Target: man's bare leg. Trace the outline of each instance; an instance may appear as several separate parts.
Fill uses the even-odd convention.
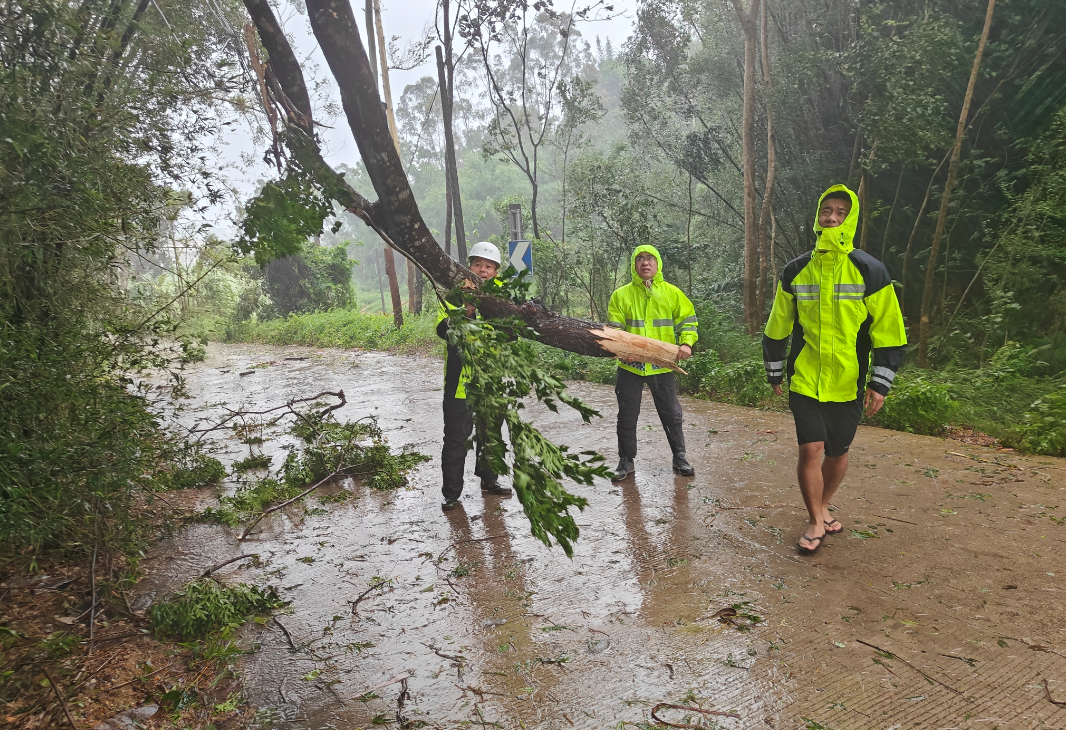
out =
[[[825,456],[821,464],[822,491],[821,500],[821,518],[826,526],[830,525],[835,521],[828,509],[831,500],[841,483],[846,473],[848,464],[848,455],[846,452],[843,456],[835,457]]]
[[[799,458],[797,468],[797,475],[804,502],[809,514],[809,525],[804,534],[801,545],[806,548],[813,549],[819,544],[818,537],[824,537],[826,531],[823,519],[823,495],[824,487],[823,464],[824,442],[814,442],[799,445]]]

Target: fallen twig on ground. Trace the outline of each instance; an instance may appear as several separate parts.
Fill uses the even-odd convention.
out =
[[[390,585],[392,581],[387,579],[385,579],[371,586],[352,602],[351,601],[352,609],[352,615],[358,615],[357,608],[358,604],[373,591],[386,585]]]
[[[294,652],[298,650],[294,643],[290,633],[284,625],[274,616],[273,620],[276,625],[281,629],[285,636],[291,648]]]
[[[962,453],[948,451],[947,454],[969,459],[983,463],[986,463],[1010,469],[1021,469],[1021,467],[1015,464],[1001,462],[993,460],[984,459],[973,455],[962,454]]]
[[[500,696],[507,696],[507,693],[495,692],[474,687],[470,686],[463,686],[456,684],[455,686],[462,690],[467,690],[479,695],[480,696],[486,694]]]
[[[856,639],[857,643],[870,647],[883,654],[900,661],[929,680],[945,688],[970,702],[961,692],[919,669],[909,662],[901,657],[887,650],[862,640]]]
[[[423,643],[423,645],[432,650],[436,655],[449,661],[462,662],[466,661],[466,657],[461,656],[444,654],[438,648],[431,645]]]
[[[397,702],[396,719],[401,728],[407,727],[407,721],[402,714],[406,701],[409,697],[407,678],[405,678],[400,681],[401,689]]]
[[[295,497],[266,510],[255,519],[242,534],[237,541],[244,541],[250,533],[265,517],[278,511],[303,498],[321,486],[340,475],[339,467],[315,484]]]
[[[390,678],[368,689],[364,696],[377,690],[399,681],[408,679],[412,676],[409,671],[405,671]]]
[[[215,425],[203,429],[193,428],[189,430],[189,434],[199,434],[196,438],[197,443],[208,433],[225,428],[229,422],[237,418],[254,415],[264,415],[283,409],[287,409],[298,417],[302,416],[292,407],[297,404],[313,402],[318,400],[324,396],[331,396],[339,399],[339,403],[327,407],[317,414],[320,419],[330,412],[340,409],[347,403],[343,390],[335,392],[325,391],[309,397],[291,399],[284,404],[263,410],[255,411],[247,411],[239,409],[231,412]],[[241,373],[243,375],[254,373],[256,371],[252,370]]]
[[[878,515],[878,517],[907,524],[918,526],[918,523],[913,522],[905,520],[884,515]]]
[[[1051,695],[1047,678],[1045,678],[1043,683],[1048,701],[1053,704],[1059,706],[1066,706],[1066,701],[1057,701],[1053,699]]]
[[[232,563],[239,561],[246,558],[258,558],[260,554],[256,553],[251,554],[243,554],[225,561],[217,564],[209,568],[202,573],[200,577],[209,577],[212,573],[221,568]]]
[[[71,715],[62,691],[60,687],[44,667],[42,665],[42,671],[57,697],[62,708],[66,718],[73,730],[79,730]]]
[[[102,693],[110,692],[129,685],[139,681],[144,681],[153,676],[173,667],[174,663],[160,669],[154,671],[147,675],[135,677],[132,679],[119,685],[101,690]]]
[[[787,503],[781,503],[779,504],[771,504],[743,506],[717,506],[716,509],[721,510],[763,509],[767,509],[792,506]]]
[[[740,720],[740,715],[734,712],[727,712],[710,710],[684,705],[680,705],[665,703],[658,703],[652,708],[651,713],[652,719],[659,723],[672,727],[683,728],[701,728],[701,725],[682,723],[674,723],[664,720],[656,715],[657,711],[663,708],[677,709],[709,715],[735,718]]]

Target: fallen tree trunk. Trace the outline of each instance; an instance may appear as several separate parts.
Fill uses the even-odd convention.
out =
[[[440,293],[459,285],[474,290],[481,282],[475,275],[446,255],[423,220],[390,133],[373,74],[350,4],[339,0],[307,0],[308,16],[315,36],[338,85],[343,109],[378,199],[372,204],[323,161],[314,133],[309,98],[300,66],[266,0],[243,0],[269,58],[267,64],[271,82],[268,86],[277,104],[284,109],[293,134],[285,136],[291,151],[320,186],[424,272]],[[535,299],[520,305],[485,294],[479,306],[485,315],[496,318],[517,317],[529,324],[543,343],[578,354],[643,362],[678,370],[679,347],[584,320],[553,314]]]

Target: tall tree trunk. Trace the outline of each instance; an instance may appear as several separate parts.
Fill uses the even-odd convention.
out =
[[[532,188],[531,207],[531,221],[534,239],[539,239],[539,225],[537,215],[537,209],[539,190],[538,179],[534,175],[531,179]]]
[[[374,250],[374,259],[377,283],[378,284],[381,303],[381,309],[383,315],[387,312],[385,302],[384,288],[382,280],[381,269],[378,251]]]
[[[461,196],[458,181],[453,129],[453,100],[451,94],[446,90],[447,82],[447,67],[442,50],[438,45],[436,49],[439,81],[441,85],[442,105],[445,137],[446,157],[446,175],[448,180],[450,196],[450,208],[455,228],[455,236],[458,259],[465,264],[467,256],[467,251],[464,222],[461,203]]]
[[[442,7],[444,38],[444,49],[447,90],[446,106],[442,95],[442,110],[444,115],[445,141],[450,156],[451,172],[452,207],[458,258],[464,265],[467,261],[467,248],[465,222],[462,207],[461,194],[458,181],[457,158],[454,137],[454,80],[455,58],[453,50],[454,26],[450,18],[450,0],[442,0]]]
[[[870,166],[875,157],[878,144],[875,140],[871,148],[870,155],[862,167],[861,178],[858,194],[860,205],[861,228],[860,237],[860,250],[867,251],[868,243],[870,212],[870,188],[872,184],[872,176],[870,172]]]
[[[744,207],[744,249],[743,300],[744,316],[748,333],[753,334],[757,331],[759,323],[757,287],[758,267],[758,225],[756,214],[754,127],[755,62],[757,43],[757,22],[761,0],[751,0],[751,7],[746,14],[740,0],[731,0],[745,37],[744,51],[743,104],[742,131]]]
[[[388,281],[393,309],[393,316],[395,325],[398,329],[403,323],[402,304],[396,272],[395,260],[392,249],[387,246],[383,249],[384,265]],[[376,37],[375,28],[376,22],[374,6],[374,0],[365,0],[365,23],[366,27],[368,59],[374,80],[375,96],[378,88],[378,59],[376,49]],[[397,157],[399,153],[397,148]]]
[[[402,158],[392,97],[385,38],[380,4],[380,0],[373,0],[377,42],[381,71],[382,88],[389,126],[392,138],[398,153]],[[412,261],[408,260],[407,267],[408,311],[418,314],[421,310],[420,291],[416,284],[416,275],[417,269]],[[402,312],[399,319],[402,326]]]
[[[983,28],[960,114],[954,146],[952,152],[935,232],[932,241],[925,279],[920,314],[918,366],[925,368],[929,366],[928,352],[931,327],[931,314],[938,254],[940,243],[944,235],[948,211],[957,174],[961,151],[969,110],[992,20],[996,0],[989,0]]]
[[[311,27],[337,84],[346,117],[379,200],[371,203],[326,164],[311,132],[310,106],[295,108],[294,99],[308,97],[299,65],[266,0],[243,0],[270,58],[270,84],[274,102],[293,116],[286,145],[325,190],[405,256],[413,261],[441,290],[458,286],[473,290],[480,284],[480,279],[446,255],[432,235],[421,216],[388,129],[374,86],[374,79],[350,5],[329,0],[306,0]],[[519,318],[535,331],[540,342],[578,354],[648,362],[658,366],[677,368],[678,346],[550,312],[537,301],[521,303],[476,293],[479,309],[489,318]],[[281,73],[273,74],[275,63]]]
[[[769,270],[775,267],[772,255],[769,233],[769,228],[776,175],[776,157],[772,102],[772,76],[769,53],[768,32],[769,0],[765,0],[760,25],[761,62],[764,88],[767,137],[767,170],[758,227],[759,251],[759,274],[757,307],[758,325],[761,325],[766,312],[766,304],[768,299],[772,300],[773,292],[767,290],[770,279]]]
[[[452,215],[451,196],[450,181],[447,181],[445,199],[446,206],[445,231],[445,252],[450,258],[452,255],[451,251],[452,231]],[[446,181],[448,177],[446,174]]]
[[[691,226],[693,213],[693,178],[690,173],[688,176],[688,208],[687,213],[686,236],[687,261],[688,275],[688,295],[692,296],[693,284],[692,261]]]
[[[862,136],[861,130],[856,130],[851,158],[846,184],[848,188],[854,190],[856,185],[859,183],[861,170],[860,164],[861,160]]]
[[[879,259],[883,264],[886,250],[887,239],[890,232],[890,226],[899,197],[902,180],[907,166],[901,164],[901,170],[893,200],[886,222],[881,245]]]

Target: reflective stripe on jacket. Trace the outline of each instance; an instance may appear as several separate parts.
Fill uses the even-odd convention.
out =
[[[786,264],[764,333],[763,348],[767,378],[771,384],[781,384],[787,370],[791,391],[825,402],[845,402],[859,398],[866,387],[886,396],[903,361],[907,342],[903,318],[888,271],[880,261],[852,246],[860,210],[856,195],[843,185],[834,185],[819,198],[819,210],[826,195],[836,191],[847,191],[853,206],[841,226],[823,230],[816,222],[817,248]],[[871,349],[873,354],[873,368],[867,385]],[[793,342],[787,361],[785,356],[790,334]]]
[[[607,325],[657,340],[673,344],[694,345],[698,338],[698,324],[693,305],[681,290],[663,279],[661,255],[653,246],[643,245],[636,248],[631,257],[631,269],[632,281],[613,292],[610,300]],[[658,263],[658,270],[649,288],[637,274],[635,261],[638,254],[647,252],[653,254]],[[649,363],[626,364],[620,362],[620,367],[639,375],[651,375],[672,371],[667,368],[656,367]]]

